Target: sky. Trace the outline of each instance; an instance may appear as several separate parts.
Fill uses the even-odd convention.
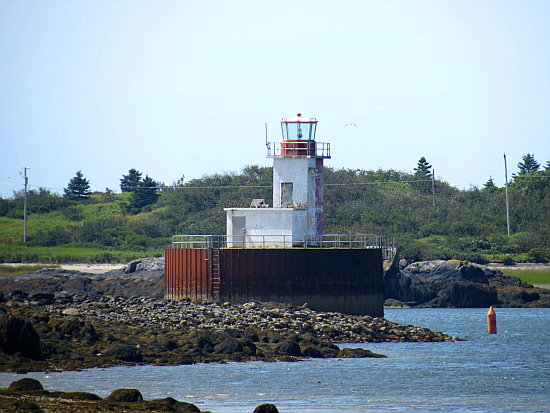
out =
[[[271,166],[271,159],[266,158],[265,123],[270,141],[281,141],[279,120],[299,113],[318,119],[317,141],[330,142],[332,157],[324,162],[332,168],[385,169],[412,172],[423,155],[434,168],[436,177],[462,189],[483,185],[491,175],[498,186],[505,184],[503,154],[507,154],[509,175],[515,171],[523,154],[530,153],[543,165],[550,156],[550,0],[313,0],[231,0],[0,0],[0,196],[6,197],[23,188],[22,169],[28,167],[29,189],[44,187],[60,193],[79,169],[90,182],[91,190],[120,190],[120,178],[133,167],[168,186],[183,176],[186,181],[215,173],[238,172],[247,165]]]

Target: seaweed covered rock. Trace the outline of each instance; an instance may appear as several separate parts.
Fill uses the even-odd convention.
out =
[[[38,404],[31,402],[27,400],[13,399],[5,399],[0,397],[0,411],[8,413],[15,412],[38,413],[44,413],[44,409],[43,411]]]
[[[123,388],[119,389],[113,391],[106,399],[121,402],[136,402],[143,401],[143,397],[139,390],[135,389],[127,389]]]
[[[296,341],[290,340],[286,340],[281,343],[279,347],[279,351],[283,354],[290,356],[294,356],[298,357],[302,355],[302,353],[299,345]]]
[[[253,413],[280,413],[274,404],[266,403],[258,406],[254,409]]]
[[[375,353],[369,350],[360,348],[345,348],[340,350],[339,357],[346,358],[386,358],[386,356],[381,354]]]
[[[107,357],[113,357],[123,361],[134,362],[138,362],[142,361],[142,354],[139,348],[135,346],[131,345],[122,344],[120,345],[116,345],[107,350],[104,355]]]
[[[176,400],[170,397],[166,398],[160,399],[155,399],[148,402],[148,410],[184,413],[199,413],[201,412],[199,408],[193,404]]]
[[[228,337],[219,344],[214,347],[214,351],[220,354],[226,354],[228,355],[243,351],[244,347],[242,342],[232,337]]]
[[[43,386],[38,380],[30,378],[25,378],[12,382],[9,386],[9,390],[16,391],[26,392],[27,391],[44,390]]]
[[[42,355],[40,349],[40,337],[29,320],[12,316],[4,315],[0,317],[0,350],[9,355],[18,355],[35,360],[41,359]]]

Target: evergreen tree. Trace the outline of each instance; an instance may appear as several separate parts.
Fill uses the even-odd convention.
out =
[[[419,160],[416,168],[414,168],[415,174],[415,179],[420,180],[426,181],[427,182],[415,182],[414,187],[419,190],[423,192],[427,193],[431,191],[431,183],[426,180],[432,179],[432,173],[431,168],[433,167],[429,164],[423,155]]]
[[[121,192],[133,192],[140,184],[142,180],[142,173],[137,170],[133,168],[129,170],[128,175],[123,175],[120,180],[121,184],[120,183]]]
[[[498,188],[496,186],[494,183],[494,181],[492,177],[490,176],[489,180],[484,184],[484,188],[483,189],[488,191],[492,191]]]
[[[423,156],[419,159],[418,163],[417,168],[414,168],[415,172],[415,175],[419,178],[430,178],[432,173],[431,174],[431,170],[432,166],[429,164],[424,156]]]
[[[518,165],[519,171],[518,176],[524,175],[537,171],[540,167],[540,163],[537,162],[533,154],[528,153],[522,157],[522,162],[519,162]]]
[[[151,178],[147,175],[132,192],[130,200],[129,210],[134,213],[140,212],[145,206],[150,205],[156,203],[159,197],[159,193],[157,192],[157,188],[158,184]]]
[[[90,187],[89,180],[85,179],[81,171],[77,171],[75,176],[69,182],[67,188],[64,188],[65,196],[70,199],[77,200],[82,199],[86,199],[90,197],[91,193],[89,189]]]
[[[545,167],[545,170],[548,170],[546,171],[550,170],[550,161],[547,161],[547,163]]]

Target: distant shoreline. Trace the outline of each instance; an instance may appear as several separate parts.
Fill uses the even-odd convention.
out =
[[[510,269],[519,269],[517,270],[526,269],[539,269],[550,270],[550,263],[517,263],[510,265],[499,263],[490,263],[485,265],[489,268],[499,270],[503,268]]]

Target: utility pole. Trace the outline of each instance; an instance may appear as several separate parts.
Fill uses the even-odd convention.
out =
[[[435,210],[435,169],[433,169],[432,172],[432,202],[434,210]]]
[[[27,170],[31,168],[25,167],[24,168],[24,198],[24,237],[23,241],[26,242],[27,240],[27,191],[28,183]]]
[[[504,157],[505,177],[505,198],[506,208],[507,228],[507,233],[509,237],[510,235],[510,225],[509,208],[508,189],[508,185],[507,164],[506,155],[504,152]]]

